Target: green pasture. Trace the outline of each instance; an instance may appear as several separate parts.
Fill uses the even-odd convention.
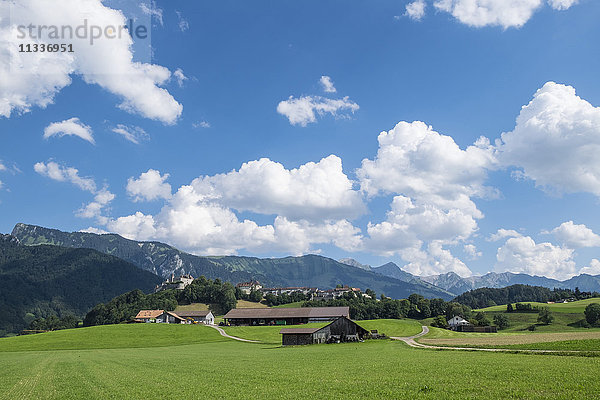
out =
[[[555,399],[594,398],[600,390],[600,358],[424,350],[410,348],[403,343],[389,340],[378,340],[347,344],[302,346],[285,348],[275,344],[251,344],[220,338],[213,329],[199,326],[141,324],[79,329],[25,337],[0,339],[0,384],[3,388],[0,399],[151,399],[212,398],[241,399],[253,398],[286,399],[323,398],[422,399],[482,398],[491,399]],[[402,332],[414,330],[414,324],[388,325],[385,329],[373,322],[374,329]],[[182,345],[181,340],[166,345],[164,335],[197,340],[194,344]],[[100,347],[97,342],[98,337],[104,337]]]
[[[0,352],[68,350],[97,349],[105,349],[112,348],[117,349],[174,346],[210,342],[226,341],[217,331],[212,328],[201,325],[147,324],[121,324],[119,325],[100,326],[48,332],[34,335],[20,336],[0,339]]]
[[[560,313],[579,313],[583,314],[586,306],[592,303],[600,303],[600,298],[594,298],[572,302],[564,303],[558,303],[552,304],[533,302],[521,302],[527,304],[541,308],[548,308],[551,312]],[[506,311],[506,305],[501,305],[497,306],[494,306],[481,309],[475,311],[492,312],[502,312]]]

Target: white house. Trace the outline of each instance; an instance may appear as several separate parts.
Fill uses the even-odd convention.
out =
[[[463,318],[459,316],[456,316],[451,319],[447,321],[448,325],[450,326],[452,330],[457,330],[455,329],[459,326],[469,325],[470,323],[466,320]]]
[[[186,320],[187,323],[202,323],[208,325],[214,325],[214,316],[211,311],[205,310],[207,311],[182,311],[177,313],[178,316]]]

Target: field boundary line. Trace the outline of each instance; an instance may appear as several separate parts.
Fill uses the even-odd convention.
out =
[[[401,341],[414,348],[441,350],[452,350],[475,351],[494,352],[527,353],[556,354],[563,354],[567,353],[576,354],[590,353],[586,351],[570,350],[545,350],[523,349],[513,349],[491,348],[465,347],[458,347],[442,346],[428,345],[416,342],[415,339],[423,336],[430,332],[428,326],[422,326],[422,332],[416,335],[408,337],[391,337],[391,339]]]

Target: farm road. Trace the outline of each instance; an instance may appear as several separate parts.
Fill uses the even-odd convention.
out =
[[[398,340],[404,342],[411,347],[416,348],[444,350],[454,350],[473,351],[496,352],[511,352],[534,353],[546,353],[550,354],[557,353],[582,353],[581,351],[571,350],[567,351],[545,350],[530,350],[512,349],[490,348],[461,347],[436,346],[432,345],[426,345],[417,342],[414,340],[429,333],[429,328],[426,326],[422,326],[422,332],[416,335],[409,337],[391,337],[392,340]]]
[[[221,336],[239,341],[253,343],[261,343],[258,341],[250,340],[232,336],[228,334],[221,328],[215,325],[207,325],[217,330],[221,335]]]

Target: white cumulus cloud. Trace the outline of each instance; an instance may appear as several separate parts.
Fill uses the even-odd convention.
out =
[[[577,225],[572,221],[568,221],[555,228],[550,232],[546,232],[553,234],[557,240],[571,248],[600,247],[600,236],[595,233],[584,224]]]
[[[600,152],[600,108],[594,106],[577,96],[574,87],[549,82],[536,92],[532,101],[523,107],[512,132],[503,133],[497,144],[499,158],[505,165],[518,167],[517,175],[523,178],[533,180],[537,186],[548,192],[561,193],[588,192],[600,197],[600,160],[597,156]]]
[[[597,259],[592,259],[589,266],[581,268],[579,272],[579,274],[586,274],[596,276],[596,275],[600,275],[600,261]]]
[[[45,128],[43,137],[46,139],[55,136],[61,137],[66,136],[76,136],[95,145],[95,141],[93,137],[93,132],[91,127],[82,123],[78,118],[72,118],[64,121],[53,123]]]
[[[486,240],[492,242],[494,242],[502,240],[506,238],[514,237],[515,238],[523,236],[523,235],[518,232],[514,230],[509,230],[501,228],[497,230],[497,232],[489,236]]]
[[[199,254],[219,255],[224,254],[233,254],[242,249],[255,252],[269,252],[278,251],[295,254],[302,254],[313,250],[312,245],[322,243],[331,243],[348,248],[360,245],[359,230],[347,221],[321,221],[315,224],[305,220],[291,221],[283,217],[277,217],[272,225],[260,225],[249,219],[242,220],[230,209],[207,199],[204,195],[197,193],[192,186],[182,186],[157,215],[146,215],[141,212],[109,221],[107,225],[108,229],[129,238],[140,240],[166,240],[183,249]]]
[[[80,176],[78,169],[61,165],[53,161],[46,162],[48,163],[40,162],[35,164],[34,169],[38,174],[60,182],[68,182],[94,195],[94,200],[84,206],[76,212],[76,215],[83,218],[96,218],[99,223],[105,223],[109,220],[103,215],[105,210],[114,199],[115,195],[109,191],[107,187],[98,189],[94,179]]]
[[[503,246],[498,249],[495,270],[501,272],[525,273],[530,275],[543,276],[561,280],[567,279],[577,274],[574,259],[574,250],[568,248],[556,246],[550,243],[536,243],[531,237],[525,236],[508,239]]]
[[[328,76],[321,76],[320,81],[320,83],[323,89],[326,93],[336,93],[337,91],[330,77]]]
[[[159,199],[169,199],[172,195],[171,185],[165,181],[169,178],[169,174],[161,175],[159,171],[150,169],[146,172],[142,173],[138,179],[133,178],[129,178],[126,188],[128,195],[132,197],[133,201],[137,202],[144,201],[151,201]]]
[[[326,114],[330,114],[334,116],[343,116],[348,117],[349,113],[354,113],[360,109],[359,105],[350,100],[348,96],[341,99],[330,99],[317,96],[305,96],[298,98],[291,97],[287,100],[280,102],[277,107],[277,112],[282,115],[288,118],[290,124],[305,127],[310,123],[316,122],[318,116],[322,116]]]
[[[464,246],[464,252],[469,256],[471,260],[475,260],[481,257],[482,257],[483,253],[479,251],[478,251],[476,246],[472,244],[468,244]]]
[[[343,173],[342,160],[333,154],[316,163],[310,162],[293,169],[287,169],[281,164],[265,158],[244,163],[239,170],[213,176],[199,177],[192,182],[195,191],[206,198],[241,211],[249,211],[265,214],[274,214],[293,219],[310,219],[353,218],[363,213],[365,209],[360,192],[353,190],[353,182]]]
[[[123,28],[120,37],[115,33],[128,22],[123,13],[105,6],[101,0],[57,0],[53,1],[39,0],[24,0],[10,3],[10,21],[5,14],[0,17],[6,23],[0,30],[0,116],[9,117],[14,113],[28,112],[34,107],[44,108],[53,102],[56,94],[71,83],[71,74],[79,74],[87,84],[96,84],[122,99],[119,107],[124,110],[168,124],[174,124],[182,113],[182,106],[161,86],[167,82],[171,75],[169,70],[161,66],[133,61],[132,39]],[[90,35],[85,39],[67,37],[59,39],[61,43],[72,44],[77,51],[70,53],[18,53],[18,44],[57,43],[53,29],[34,30],[35,37],[20,38],[25,30],[19,30],[19,26],[42,26],[70,27],[74,30],[85,20],[91,25],[102,27],[114,26],[114,38],[100,37],[90,44]]]
[[[517,28],[521,27],[530,20],[534,13],[545,5],[543,0],[434,0],[434,6],[437,10],[447,12],[459,21],[464,24],[475,27],[494,26],[500,26],[505,29],[513,27]],[[579,0],[548,0],[547,2],[554,10],[565,10],[576,4]]]
[[[443,248],[442,244],[438,242],[432,242],[424,250],[417,248],[406,249],[401,253],[401,257],[408,262],[402,269],[417,276],[425,276],[441,274],[450,272],[454,272],[462,277],[467,277],[472,276],[472,271],[459,259],[453,256],[449,250]]]
[[[405,15],[414,20],[419,21],[425,16],[426,10],[426,4],[425,0],[416,0],[406,5],[406,10]]]

